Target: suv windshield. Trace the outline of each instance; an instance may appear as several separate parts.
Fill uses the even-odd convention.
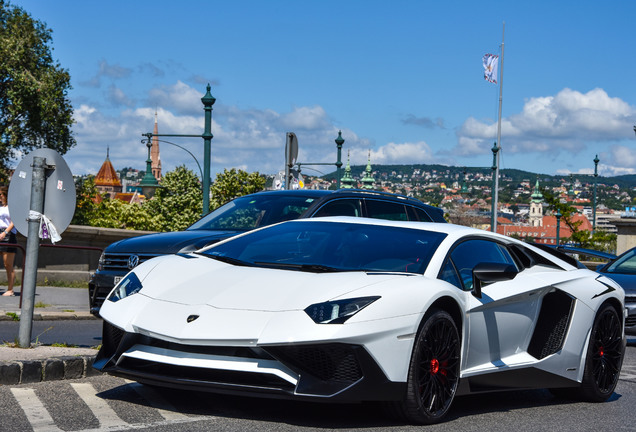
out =
[[[604,271],[608,273],[625,274],[636,274],[636,249],[634,249],[621,257],[613,263]]]
[[[247,231],[260,227],[288,220],[296,219],[318,198],[305,196],[279,194],[275,195],[268,194],[260,195],[256,194],[238,198],[220,207],[190,226],[186,230],[224,230]]]
[[[338,223],[328,221],[304,220],[264,228],[213,246],[201,253],[215,259],[237,265],[253,266],[315,272],[347,271],[423,273],[434,252],[446,234],[416,229],[366,224]]]

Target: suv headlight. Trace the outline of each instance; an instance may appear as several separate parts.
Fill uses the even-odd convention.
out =
[[[139,279],[134,272],[130,272],[118,283],[108,296],[108,300],[115,302],[131,295],[135,294],[140,291],[143,287]]]
[[[372,296],[370,297],[365,297],[331,301],[311,305],[304,310],[307,314],[315,323],[324,324],[342,324],[352,316],[373,302],[380,298],[380,296]]]
[[[98,261],[98,267],[97,265],[98,270],[103,271],[104,267],[105,257],[104,252],[102,252]]]

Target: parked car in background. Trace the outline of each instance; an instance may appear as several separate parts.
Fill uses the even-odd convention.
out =
[[[150,234],[122,240],[109,245],[100,257],[98,268],[89,281],[89,303],[91,313],[98,315],[99,309],[105,298],[123,276],[138,265],[152,258],[166,254],[187,253],[235,235],[257,228],[292,219],[331,216],[346,216],[365,217],[400,221],[445,222],[443,210],[401,195],[354,189],[343,189],[338,191],[318,190],[297,190],[265,191],[240,197],[218,208],[189,227],[184,231]]]
[[[625,292],[625,305],[628,310],[628,316],[626,317],[625,328],[626,333],[630,335],[636,335],[636,248],[632,248],[604,265],[599,266],[595,271],[612,279],[621,285]]]
[[[537,245],[537,246],[550,249],[556,253],[560,253],[567,254],[570,259],[577,261],[579,267],[587,266],[586,267],[612,279],[621,285],[625,292],[625,306],[628,311],[628,314],[625,319],[625,332],[629,335],[636,335],[636,248],[631,249],[618,256],[610,253],[569,245],[561,245],[556,248],[554,247]]]
[[[414,424],[442,422],[456,395],[514,389],[547,388],[556,396],[601,403],[612,396],[620,374],[625,345],[623,329],[624,292],[614,280],[572,264],[521,241],[482,230],[450,224],[401,222],[349,217],[333,217],[290,221],[245,233],[195,252],[158,257],[133,269],[109,295],[102,307],[104,340],[92,366],[101,371],[154,386],[323,402],[383,401],[399,416]]]

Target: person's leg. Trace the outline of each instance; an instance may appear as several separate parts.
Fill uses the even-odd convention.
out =
[[[7,296],[14,295],[13,288],[15,279],[15,275],[14,264],[15,253],[2,252],[2,256],[3,262],[7,275],[7,280],[8,286],[7,291],[2,296]]]

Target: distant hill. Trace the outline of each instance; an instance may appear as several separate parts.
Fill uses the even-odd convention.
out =
[[[490,167],[474,167],[450,166],[435,164],[391,165],[372,165],[372,171],[379,174],[387,173],[390,180],[396,180],[397,176],[407,176],[410,178],[414,171],[419,170],[422,172],[435,172],[439,175],[453,179],[459,176],[459,179],[465,173],[469,175],[474,174],[490,175],[492,171]],[[535,173],[517,169],[504,169],[499,171],[503,179],[508,179],[514,183],[519,183],[525,180],[532,181],[539,179],[540,183],[545,186],[560,183],[564,181],[569,184],[570,179],[570,175],[554,175]],[[600,176],[597,178],[598,184],[617,185],[621,188],[636,188],[636,175],[622,175],[620,176],[606,177]],[[593,175],[585,174],[572,174],[574,179],[584,183],[593,183]],[[352,165],[351,170],[354,177],[361,177],[367,165]],[[335,171],[322,177],[326,180],[332,180],[336,178],[336,173]],[[390,173],[395,172],[395,176]]]

